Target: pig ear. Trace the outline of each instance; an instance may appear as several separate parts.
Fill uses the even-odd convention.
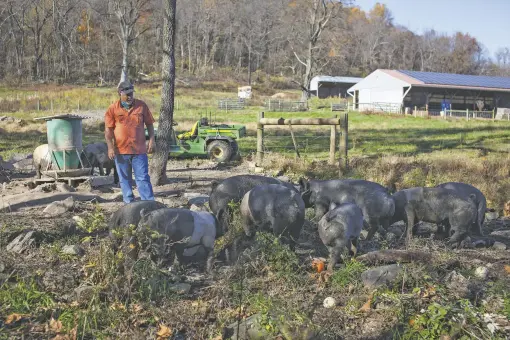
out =
[[[142,221],[145,220],[148,214],[148,211],[147,213],[145,208],[144,208],[140,210],[140,216]]]
[[[469,199],[473,201],[477,200],[476,199],[476,195],[473,193],[469,195]]]

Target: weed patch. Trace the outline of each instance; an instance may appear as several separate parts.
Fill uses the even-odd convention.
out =
[[[334,273],[331,277],[331,283],[332,287],[337,288],[342,288],[346,287],[350,284],[353,284],[361,281],[361,274],[368,268],[364,264],[360,262],[355,259],[350,259],[352,260],[346,262],[344,267],[334,272]]]
[[[11,285],[6,282],[0,288],[0,310],[5,313],[31,313],[40,308],[47,308],[52,306],[54,302],[51,296],[40,289],[34,279],[19,279],[15,284]]]

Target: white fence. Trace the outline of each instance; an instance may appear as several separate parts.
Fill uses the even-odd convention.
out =
[[[417,117],[445,118],[453,118],[471,120],[471,119],[510,120],[510,112],[496,116],[494,110],[490,111],[476,111],[467,109],[465,110],[452,110],[450,109],[442,110],[438,108],[420,107],[408,107],[404,108],[401,104],[391,103],[384,103],[379,102],[375,103],[364,103],[352,104],[348,105],[355,111],[362,112],[374,112],[395,114],[410,115]]]

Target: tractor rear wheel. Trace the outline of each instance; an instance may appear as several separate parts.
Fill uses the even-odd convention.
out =
[[[207,149],[208,154],[209,158],[217,162],[224,162],[229,161],[233,154],[233,150],[231,145],[228,142],[220,140],[215,140],[208,144]]]

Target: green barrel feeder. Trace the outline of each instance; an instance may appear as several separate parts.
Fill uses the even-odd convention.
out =
[[[61,115],[38,118],[35,120],[46,120],[47,130],[48,149],[51,154],[51,159],[55,164],[54,169],[42,172],[53,177],[57,177],[65,176],[69,177],[82,176],[90,173],[91,168],[84,168],[83,161],[80,156],[83,150],[82,141],[82,123],[83,117],[68,114],[66,115]],[[88,161],[85,163],[88,165]]]

